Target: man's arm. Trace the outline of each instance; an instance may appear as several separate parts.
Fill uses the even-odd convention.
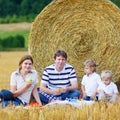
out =
[[[71,90],[78,89],[78,82],[76,81],[72,81],[71,84],[72,85],[65,88],[60,88],[60,92],[63,93],[64,93]]]
[[[76,81],[72,81],[71,84],[72,85],[67,87],[67,91],[71,90],[78,89],[78,82]]]
[[[48,94],[59,95],[60,95],[60,92],[57,90],[52,90],[48,88],[47,88],[45,83],[41,83],[40,86],[40,90]]]

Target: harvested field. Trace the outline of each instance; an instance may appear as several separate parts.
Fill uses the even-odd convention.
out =
[[[0,89],[7,88],[9,89],[10,77],[11,73],[17,69],[18,68],[18,64],[20,59],[23,55],[27,54],[27,51],[18,52],[20,51],[16,52],[0,52],[0,72],[1,70],[0,75]]]
[[[0,30],[9,31],[13,31],[18,30],[16,31],[26,30],[30,30],[31,24],[32,23],[28,23],[24,22],[25,23],[18,23],[4,24],[0,24]]]

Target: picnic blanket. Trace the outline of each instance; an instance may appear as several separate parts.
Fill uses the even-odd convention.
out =
[[[81,100],[71,99],[70,101],[66,100],[62,101],[63,100],[58,100],[52,101],[49,103],[45,105],[42,106],[44,107],[50,107],[58,105],[69,105],[79,108],[84,105],[91,105],[95,102],[93,101],[89,101]],[[38,105],[38,103],[36,102],[32,102],[26,107],[37,107]]]
[[[70,105],[78,108],[84,105],[91,105],[95,102],[94,101],[90,101],[80,100],[82,101],[78,100],[72,99],[74,100],[69,101],[65,100],[63,101],[57,100],[49,103],[44,106],[53,106],[58,104],[58,105],[62,104],[60,105]]]

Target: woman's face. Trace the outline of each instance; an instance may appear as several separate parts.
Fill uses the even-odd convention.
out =
[[[21,69],[26,72],[29,72],[32,68],[32,61],[28,59],[24,61],[21,65]]]

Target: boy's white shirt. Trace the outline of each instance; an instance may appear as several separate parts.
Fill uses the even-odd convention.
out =
[[[105,93],[110,94],[117,94],[118,93],[118,89],[115,83],[111,82],[110,83],[109,85],[105,85],[102,81],[101,83],[98,87],[98,90],[103,90]]]
[[[92,96],[95,92],[97,90],[98,86],[101,82],[101,80],[100,75],[95,72],[89,75],[84,75],[82,80],[81,84],[85,86],[85,92],[87,96]]]

